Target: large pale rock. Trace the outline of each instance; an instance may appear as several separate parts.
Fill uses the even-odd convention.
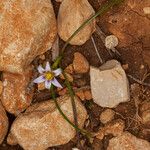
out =
[[[148,141],[140,139],[136,137],[128,132],[124,132],[123,134],[117,137],[112,138],[109,142],[109,146],[108,146],[107,150],[150,150],[150,143]]]
[[[67,41],[72,35],[82,24],[83,23],[93,15],[95,14],[95,12],[93,8],[88,1],[89,0],[63,0],[60,6],[57,22],[58,22],[58,33],[61,39],[62,39],[65,41]],[[95,20],[94,20],[89,23],[75,36],[72,39],[72,40],[68,42],[73,45],[81,45],[85,43],[91,36],[95,30]]]
[[[5,111],[0,101],[0,145],[2,143],[7,133],[8,127],[8,119]]]
[[[54,103],[53,100],[49,100],[51,101],[46,101],[29,107],[25,113],[18,116],[18,117],[14,122],[11,128],[11,143],[13,143],[12,140],[12,136],[14,137],[14,141],[21,145],[25,150],[44,150],[49,147],[63,144],[67,143],[75,136],[76,132],[74,128],[65,120],[59,112]],[[73,122],[74,119],[72,109],[71,98],[67,95],[64,96],[57,99],[60,106],[62,110],[71,121]],[[84,124],[85,120],[87,116],[87,113],[84,107],[81,103],[77,98],[75,98],[76,108],[77,106],[78,121],[79,127],[82,128]]]
[[[6,72],[3,73],[3,89],[2,96],[1,100],[3,105],[8,112],[13,114],[17,115],[21,112],[25,110],[30,104],[32,100],[33,92],[32,87],[28,92],[28,85],[31,78],[33,74],[32,69],[34,69],[30,66],[24,73],[20,74],[14,74]]]
[[[100,68],[90,67],[91,87],[91,89],[93,97],[94,102],[103,107],[109,107],[111,108],[117,106],[119,103],[128,101],[129,99],[128,81],[126,75],[119,62],[115,60],[109,60],[111,61],[107,61],[104,65],[103,64]]]
[[[50,1],[51,0],[10,0],[1,0],[0,5],[0,61],[0,70],[2,71],[6,71],[14,73],[19,73],[23,71],[31,62],[36,56],[41,54],[45,52],[49,49],[50,49],[55,38],[56,34],[56,21],[55,16],[52,5]]]

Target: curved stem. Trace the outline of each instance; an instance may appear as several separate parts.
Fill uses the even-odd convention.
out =
[[[71,122],[65,114],[64,114],[57,101],[55,93],[53,89],[53,85],[51,88],[51,91],[52,97],[58,110],[65,120],[73,127],[78,131],[85,135],[89,136],[87,137],[91,136],[91,134],[84,130],[79,128]]]
[[[96,18],[96,17],[101,15],[108,11],[112,6],[120,4],[120,3],[125,0],[110,0],[101,7],[100,8],[96,14],[92,16],[84,22],[83,23],[71,36],[66,42],[63,47],[61,53],[56,59],[53,65],[52,66],[54,69],[58,67],[60,64],[63,58],[64,54],[64,52],[69,43],[73,38],[77,34],[88,24]],[[87,131],[86,131],[82,129],[78,128],[78,126],[74,125],[63,112],[60,107],[56,99],[55,94],[53,90],[53,87],[52,89],[52,98],[53,98],[57,108],[58,109],[60,113],[66,121],[78,131],[84,134],[88,135]],[[66,76],[64,76],[66,81],[67,81],[66,84],[67,87],[72,100],[73,102],[74,100],[74,92]]]
[[[76,35],[87,25],[97,17],[104,14],[106,12],[112,7],[115,5],[117,5],[124,1],[125,0],[109,0],[108,2],[103,5],[103,6],[99,8],[98,12],[92,16],[84,22],[83,22],[79,28],[70,36],[64,45],[61,52],[60,56],[57,57],[53,65],[54,69],[56,66],[56,69],[58,65],[61,61],[63,57],[64,53],[64,51],[68,45],[71,40],[72,40],[75,35]]]

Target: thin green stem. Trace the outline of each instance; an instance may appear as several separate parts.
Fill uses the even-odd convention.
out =
[[[57,57],[53,65],[53,66],[57,68],[57,67],[61,61],[63,57],[64,53],[64,51],[68,45],[71,40],[72,40],[75,35],[76,35],[87,25],[97,17],[102,15],[110,9],[115,5],[117,5],[124,1],[125,0],[110,0],[101,7],[100,8],[97,13],[92,16],[84,22],[83,22],[79,28],[70,36],[64,45],[61,52],[60,56]]]
[[[84,22],[83,23],[71,36],[66,42],[63,47],[61,53],[56,59],[52,67],[55,68],[56,68],[61,65],[60,64],[64,56],[64,52],[69,43],[73,38],[75,36],[87,25],[92,21],[98,16],[102,15],[103,14],[113,7],[114,5],[118,5],[119,4],[123,1],[125,0],[110,0],[102,6],[95,15],[92,16]],[[83,134],[84,134],[88,135],[86,130],[81,129],[77,127],[79,126],[74,125],[63,112],[60,107],[56,99],[55,93],[54,92],[52,87],[52,98],[53,98],[57,108],[58,109],[60,113],[66,121],[78,131],[82,133]],[[75,104],[74,101],[74,92],[67,78],[64,73],[64,76],[66,81],[66,85],[68,89],[72,102],[73,106]]]
[[[53,88],[54,88],[52,85],[51,90],[51,94],[57,108],[60,113],[67,122],[78,131],[85,135],[89,136],[87,137],[91,136],[91,134],[84,130],[79,128],[71,122],[65,114],[64,114],[57,101],[55,93]]]

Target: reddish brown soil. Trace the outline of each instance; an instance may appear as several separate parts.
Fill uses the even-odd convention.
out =
[[[111,56],[105,48],[99,36],[94,32],[93,36],[95,40],[98,50],[104,62],[113,58],[119,60],[123,64],[128,64],[129,67],[126,72],[136,78],[142,78],[144,73],[139,71],[139,67],[141,64],[145,64],[147,72],[149,71],[148,67],[145,63],[143,57],[144,49],[142,49],[140,44],[136,43],[127,47],[123,49],[118,49],[121,55],[121,56],[114,54]],[[115,118],[119,118],[123,119],[126,123],[126,129],[136,136],[150,141],[150,130],[146,130],[146,128],[136,120],[135,116],[136,110],[134,99],[135,94],[131,92],[131,101],[127,103],[121,104],[114,109],[118,114],[115,115]],[[71,63],[73,59],[73,54],[77,51],[81,53],[86,57],[90,64],[97,67],[101,65],[101,64],[97,56],[93,44],[90,38],[83,46],[68,46],[66,49],[64,59],[62,64],[64,68]],[[95,138],[92,144],[84,137],[80,135],[81,145],[77,144],[77,139],[76,137],[66,145],[60,146],[54,148],[50,148],[47,150],[70,150],[74,147],[78,147],[82,150],[105,150],[108,144],[108,140],[113,137],[110,135],[107,136],[101,141]],[[99,114],[105,109],[98,106],[91,101],[83,102],[89,114],[89,125],[85,128],[89,131],[98,131],[99,127],[103,125],[99,122]],[[150,88],[140,85],[140,94],[138,98],[142,101],[150,99]],[[43,91],[40,93],[35,92],[34,102],[46,100],[50,98],[50,95],[48,91]],[[74,78],[76,83],[78,84],[84,80],[84,85],[89,85],[90,78],[88,74],[84,75],[75,75]],[[0,150],[23,150],[19,145],[15,146],[11,146],[7,145],[6,140],[0,146]],[[97,10],[100,5],[100,0],[89,0],[93,7]],[[99,21],[98,17],[98,24],[107,35],[109,32],[105,27],[105,22]],[[60,5],[53,0],[53,3],[55,7],[56,14],[57,14],[59,6]],[[47,60],[51,60],[51,56],[48,51],[45,55],[46,55]],[[11,123],[14,119],[13,115],[8,115]],[[37,59],[35,66],[42,62],[41,60]],[[135,81],[129,77],[130,85]],[[63,41],[60,41],[60,46],[62,47],[64,43]],[[145,82],[150,83],[150,79],[145,80]],[[119,10],[116,7],[114,11]],[[148,51],[148,48],[145,50]],[[101,2],[103,1],[105,0],[101,0]],[[136,60],[136,65],[135,63]],[[138,89],[138,84],[137,87]]]

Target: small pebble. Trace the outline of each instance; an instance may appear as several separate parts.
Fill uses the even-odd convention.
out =
[[[122,67],[124,70],[128,70],[129,69],[129,65],[127,64],[123,64]]]
[[[84,94],[86,100],[91,100],[92,98],[92,94],[90,90],[86,90],[85,89]]]
[[[73,64],[71,64],[65,68],[65,72],[71,74],[73,74],[74,70],[73,68]]]
[[[145,7],[143,8],[144,14],[150,14],[150,7]]]
[[[38,88],[39,92],[40,90],[44,90],[45,88],[45,83],[43,81],[42,83],[38,83]]]
[[[105,44],[106,48],[110,49],[115,48],[118,44],[118,38],[114,35],[110,35],[106,37],[105,40]]]
[[[45,55],[43,55],[45,54],[41,55],[38,57],[42,60],[45,60]]]
[[[150,126],[150,110],[147,110],[143,112],[142,115],[142,120],[143,124],[148,125]]]
[[[89,67],[89,62],[87,60],[81,53],[77,52],[75,53],[74,54],[73,67],[75,72],[78,73],[86,73],[89,71],[90,65]]]
[[[114,119],[115,112],[111,109],[107,109],[101,113],[100,117],[100,121],[104,124],[108,123],[109,122]]]
[[[83,90],[79,90],[81,91],[77,91],[75,94],[83,101],[85,100],[85,96]]]

